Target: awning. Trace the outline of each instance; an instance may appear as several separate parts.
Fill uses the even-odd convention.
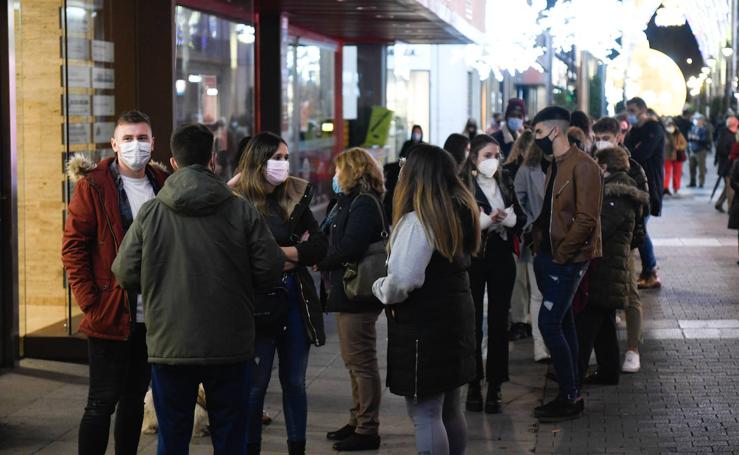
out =
[[[485,0],[284,0],[274,1],[262,0],[257,3],[257,11],[264,12],[281,13],[287,15],[289,22],[301,28],[342,41],[348,44],[373,43],[388,43],[396,41],[411,43],[457,44],[483,42],[485,7]]]

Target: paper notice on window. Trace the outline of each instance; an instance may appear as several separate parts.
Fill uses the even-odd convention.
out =
[[[88,116],[92,115],[90,103],[90,98],[88,95],[84,95],[70,94],[68,96],[67,111],[67,115],[72,116]]]
[[[114,89],[114,69],[102,68],[94,67],[92,70],[92,84],[93,88],[102,89]]]
[[[67,72],[66,76],[68,85],[71,88],[89,88],[91,85],[91,72],[89,66],[77,65],[67,65]]]
[[[95,95],[93,98],[93,110],[95,116],[111,116],[115,115],[115,100],[114,96],[102,95]]]
[[[90,138],[91,128],[89,123],[69,123],[68,126],[68,143],[72,145],[77,144],[87,144],[90,142]]]
[[[90,56],[90,44],[89,40],[80,38],[68,38],[66,44],[67,54],[69,59],[84,60],[89,60]]]
[[[94,123],[94,143],[104,143],[109,142],[113,135],[115,127],[115,122],[103,122],[99,123]]]
[[[81,7],[68,5],[66,10],[67,32],[70,33],[87,34],[90,29],[90,12]]]
[[[93,40],[92,43],[92,56],[94,61],[99,62],[114,62],[114,43],[109,41]]]

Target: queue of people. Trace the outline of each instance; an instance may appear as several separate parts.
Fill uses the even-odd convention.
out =
[[[116,413],[114,436],[117,454],[136,453],[143,414],[143,398],[151,382],[159,425],[158,454],[181,454],[188,451],[199,385],[205,392],[215,454],[260,454],[263,408],[276,354],[289,454],[305,454],[309,402],[305,377],[311,350],[325,345],[324,314],[333,312],[351,400],[345,425],[325,435],[337,451],[375,450],[381,446],[380,413],[383,388],[378,358],[376,325],[383,311],[388,325],[386,387],[404,398],[414,429],[418,454],[465,454],[466,412],[504,413],[504,385],[509,379],[509,341],[533,336],[533,361],[550,363],[560,389],[556,397],[532,411],[542,421],[573,419],[586,410],[581,389],[591,384],[617,385],[620,373],[638,373],[642,317],[639,289],[658,288],[657,265],[647,226],[648,217],[661,215],[663,193],[680,191],[681,164],[691,155],[700,169],[702,134],[697,121],[687,139],[674,120],[659,121],[639,97],[626,102],[627,117],[592,120],[557,106],[545,107],[527,123],[523,100],[510,100],[503,124],[494,135],[478,134],[476,124],[469,121],[463,134],[452,134],[442,148],[425,143],[419,126],[395,166],[384,168],[364,149],[352,148],[335,157],[334,196],[324,216],[317,218],[311,208],[313,185],[291,175],[288,144],[277,135],[263,131],[243,143],[235,176],[227,183],[213,173],[213,135],[204,125],[183,125],[170,138],[172,173],[150,160],[154,144],[149,117],[134,110],[119,116],[111,143],[116,156],[96,164],[77,158],[70,165],[76,184],[65,227],[62,256],[72,290],[84,314],[80,330],[88,336],[90,367],[89,397],[79,429],[80,454],[103,454],[107,448],[112,413]],[[736,132],[739,122],[733,117],[720,141],[732,229],[739,229],[739,214],[732,190],[739,190]],[[616,332],[616,311],[625,311],[628,341],[622,364]],[[597,357],[597,369],[588,373],[591,350]],[[637,274],[635,249],[640,252],[642,271]]]

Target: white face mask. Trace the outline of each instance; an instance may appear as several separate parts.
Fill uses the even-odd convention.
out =
[[[673,134],[675,131],[675,127],[673,126],[668,126],[666,129],[668,133]]]
[[[498,169],[499,164],[499,160],[496,158],[490,158],[492,159],[487,159],[481,162],[477,167],[479,172],[484,176],[488,178],[492,178]]]
[[[289,173],[289,161],[283,160],[275,160],[269,159],[267,163],[265,171],[265,179],[273,186],[278,186],[287,180]]]
[[[137,171],[143,169],[151,159],[151,142],[142,142],[134,140],[134,141],[118,143],[118,158],[123,161],[126,166],[133,170]]]
[[[613,148],[614,146],[611,142],[602,140],[601,141],[597,141],[595,144],[596,148],[598,151],[603,150],[609,148]]]

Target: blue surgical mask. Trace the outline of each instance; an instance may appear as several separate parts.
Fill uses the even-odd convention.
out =
[[[337,194],[341,194],[342,192],[341,186],[340,185],[338,181],[338,176],[336,175],[335,174],[332,180],[332,187],[333,191]]]
[[[509,129],[513,131],[517,131],[521,129],[523,126],[523,120],[519,118],[511,118],[507,119],[507,125]]]
[[[638,117],[634,114],[629,114],[627,118],[628,123],[633,126],[634,124],[635,126],[638,122]]]

